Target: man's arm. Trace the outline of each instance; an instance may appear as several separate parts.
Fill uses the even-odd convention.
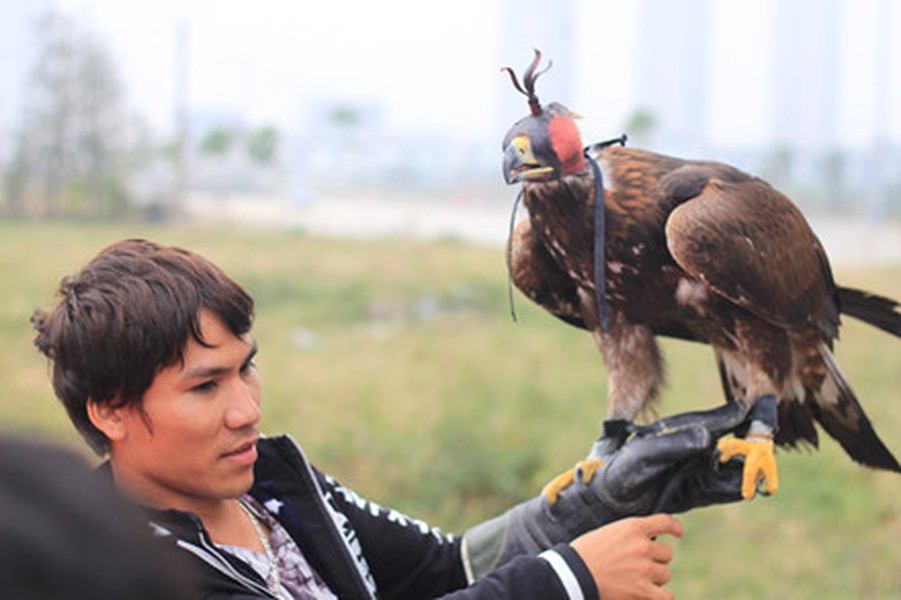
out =
[[[425,524],[365,500],[331,480],[327,480],[348,513],[383,597],[434,597],[460,588],[452,598],[594,598],[605,590],[619,590],[629,587],[641,598],[643,590],[664,591],[659,587],[669,580],[670,549],[654,539],[663,534],[682,536],[682,526],[676,518],[662,514],[641,518],[625,517],[664,512],[681,512],[697,506],[741,499],[741,463],[719,464],[712,458],[716,438],[740,425],[747,415],[732,404],[715,410],[672,417],[645,428],[612,457],[588,482],[578,478],[552,503],[541,495],[465,532],[462,540],[431,528]]]
[[[334,499],[336,508],[346,515],[353,526],[382,598],[439,597],[457,600],[472,600],[508,598],[520,600],[561,600],[598,597],[592,574],[575,549],[563,543],[541,554],[526,554],[511,558],[506,564],[474,582],[467,575],[462,538],[444,533],[422,522],[364,499],[328,476],[320,475],[320,483]]]
[[[673,551],[653,538],[666,534],[681,536],[682,528],[678,520],[668,515],[623,519],[578,537],[569,544],[557,544],[542,551],[520,553],[477,579],[469,572],[465,578],[463,567],[471,564],[459,537],[446,535],[421,522],[363,499],[328,477],[322,482],[328,486],[353,524],[382,598],[441,597],[450,600],[472,600],[508,598],[520,600],[535,600],[614,598],[627,589],[634,598],[653,598],[650,592],[669,581],[669,566]]]

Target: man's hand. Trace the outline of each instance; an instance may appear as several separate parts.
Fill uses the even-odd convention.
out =
[[[587,566],[595,581],[600,597],[605,600],[634,599],[671,599],[673,595],[661,587],[672,579],[669,564],[673,556],[672,548],[656,540],[657,535],[668,534],[682,538],[683,530],[680,520],[668,515],[659,514],[648,517],[623,519],[585,534],[575,539],[571,544]]]

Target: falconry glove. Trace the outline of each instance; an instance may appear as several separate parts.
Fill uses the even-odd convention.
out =
[[[750,413],[739,403],[734,402],[713,410],[675,415],[646,426],[636,427],[631,438],[598,469],[588,474],[577,468],[571,482],[550,499],[543,494],[516,506],[500,516],[473,527],[464,534],[465,553],[474,579],[481,577],[517,555],[538,553],[559,543],[567,543],[584,533],[624,517],[646,515],[659,512],[676,513],[703,506],[741,500],[742,464],[738,459],[721,464],[716,455],[715,446],[719,437],[748,423],[775,414],[775,397],[771,407],[755,404]]]

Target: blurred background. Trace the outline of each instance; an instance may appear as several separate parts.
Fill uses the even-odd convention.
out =
[[[901,3],[897,0],[622,0],[290,1],[157,0],[149,4],[108,0],[0,0],[0,427],[86,450],[52,396],[46,364],[32,348],[31,313],[52,303],[55,284],[116,239],[134,235],[194,248],[218,263],[255,295],[265,403],[263,430],[295,434],[319,466],[372,499],[456,532],[538,492],[545,482],[583,456],[598,432],[606,390],[603,367],[588,335],[562,324],[514,294],[518,323],[511,323],[503,250],[516,189],[502,185],[501,136],[528,108],[500,67],[524,71],[537,47],[554,66],[537,83],[542,102],[561,101],[579,113],[585,143],[629,134],[629,144],[685,157],[722,159],[770,180],[798,203],[828,250],[839,283],[901,298]],[[824,433],[820,451],[780,452],[781,491],[772,498],[689,513],[670,588],[681,598],[901,598],[901,477],[858,467]],[[901,451],[901,349],[895,339],[846,318],[836,355],[881,437],[897,456]],[[670,385],[663,393],[662,414],[716,405],[723,395],[708,347],[664,340]]]
[[[105,216],[139,212],[152,218],[243,209],[242,217],[270,223],[339,227],[343,217],[326,211],[341,199],[448,203],[478,219],[491,204],[508,205],[513,192],[499,187],[499,143],[508,126],[526,112],[526,104],[498,67],[511,66],[522,73],[537,47],[554,66],[539,83],[539,97],[565,103],[585,117],[581,124],[586,143],[627,133],[634,145],[688,157],[714,157],[734,163],[786,189],[802,207],[814,213],[852,215],[874,222],[901,215],[901,7],[895,0],[614,1],[562,0],[551,7],[536,0],[460,0],[448,3],[424,3],[411,0],[310,2],[170,0],[138,5],[107,0],[1,0],[0,11],[0,162],[3,178],[0,208],[10,214],[41,216],[72,214]],[[470,237],[498,242],[503,232],[473,225]],[[401,227],[386,217],[369,227]]]

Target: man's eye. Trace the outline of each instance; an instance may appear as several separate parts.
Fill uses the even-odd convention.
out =
[[[191,391],[200,393],[212,391],[216,386],[216,382],[212,380],[208,380],[191,388]]]

